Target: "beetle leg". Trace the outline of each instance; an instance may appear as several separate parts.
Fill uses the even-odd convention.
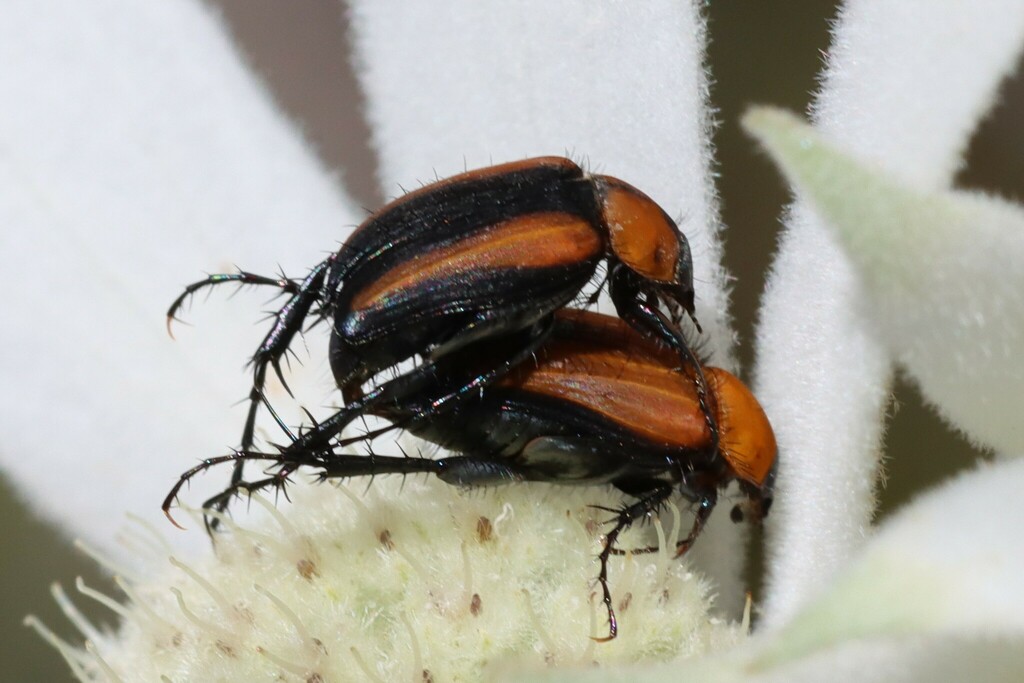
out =
[[[205,279],[188,285],[183,292],[170,306],[167,313],[167,322],[169,334],[177,312],[187,299],[202,288],[232,282],[242,285],[257,285],[274,286],[291,295],[288,301],[275,313],[275,323],[264,339],[251,361],[254,367],[253,384],[249,394],[250,406],[244,426],[240,447],[241,452],[248,451],[252,447],[257,411],[260,403],[268,404],[263,391],[268,365],[273,368],[283,385],[287,388],[280,366],[280,359],[286,351],[295,334],[299,331],[313,304],[322,298],[322,289],[326,273],[335,257],[331,256],[313,269],[301,282],[285,277],[267,277],[244,271],[233,273],[211,275]],[[237,460],[231,479],[231,487],[242,485],[243,461]],[[215,509],[223,512],[230,496],[216,502]],[[219,523],[215,518],[207,526],[214,531]]]
[[[446,483],[460,487],[489,486],[521,481],[525,478],[512,463],[505,458],[467,455],[447,457],[439,459],[372,455],[367,456],[349,455],[335,455],[318,464],[321,479],[396,474],[406,475],[420,473],[433,474]]]
[[[676,542],[674,558],[679,558],[688,551],[699,536],[717,503],[717,493],[712,490],[699,497],[696,501],[698,507],[695,516],[690,532],[687,537]],[[646,546],[627,550],[615,549],[610,553],[614,555],[635,554],[648,554],[660,551],[660,546]]]
[[[415,421],[425,421],[458,405],[461,400],[474,396],[483,388],[495,382],[534,354],[545,342],[554,328],[554,316],[550,315],[533,324],[527,339],[519,350],[492,369],[477,376],[459,388],[433,398],[430,407],[415,416]]]
[[[207,459],[183,474],[164,501],[164,513],[169,515],[168,511],[182,486],[196,474],[224,462],[247,460],[270,460],[281,469],[270,477],[256,482],[237,482],[205,502],[203,508],[214,508],[220,504],[229,502],[232,497],[241,492],[251,493],[272,485],[283,486],[291,473],[301,466],[317,467],[320,480],[391,474],[433,474],[446,483],[460,487],[489,486],[522,481],[528,477],[508,459],[498,456],[481,456],[465,455],[434,459],[429,458],[346,454],[319,456],[308,454],[271,454],[254,452],[236,454]]]
[[[697,537],[699,536],[716,505],[717,501],[717,494],[715,490],[711,489],[701,495],[697,502],[698,505],[693,524],[689,535],[684,539],[679,540],[676,545],[676,550],[675,557],[678,558],[685,554],[692,546]]]
[[[274,315],[274,324],[263,340],[250,362],[254,367],[254,393],[250,393],[250,400],[255,402],[260,399],[267,365],[271,365],[281,381],[287,387],[280,368],[280,360],[284,355],[296,333],[301,331],[303,322],[309,316],[311,307],[324,296],[321,291],[327,270],[333,262],[333,255],[316,266],[294,290],[290,290],[291,296],[288,300]],[[251,439],[253,426],[248,419],[243,439]]]
[[[237,465],[244,460],[265,460],[274,461],[282,465],[282,469],[269,479],[277,480],[283,484],[283,480],[300,464],[307,463],[290,462],[282,463],[276,454],[235,452],[229,455],[215,457],[205,459],[182,474],[165,498],[162,505],[163,512],[174,525],[180,527],[170,514],[170,508],[177,497],[182,487],[198,474],[220,464],[231,462]],[[229,488],[205,502],[202,508],[209,508],[218,505],[217,510],[222,508],[218,504],[222,498],[226,501],[235,493],[240,490],[248,490],[252,492],[265,487],[271,483],[265,480],[257,483],[243,482],[233,482]],[[208,529],[214,521],[207,518],[205,522]]]
[[[682,334],[654,304],[656,299],[650,295],[640,296],[642,292],[636,276],[619,263],[612,267],[610,293],[614,305],[620,317],[636,329],[645,330],[649,335],[661,340],[680,353],[684,364],[692,370],[697,392],[698,401],[711,435],[711,453],[718,452],[719,440],[719,429],[715,418],[708,404],[708,385],[699,360],[693,353]]]
[[[180,296],[176,298],[167,311],[167,326],[168,332],[173,339],[171,325],[177,318],[176,313],[187,300],[197,291],[205,287],[234,282],[244,285],[264,285],[277,287],[283,291],[292,294],[296,293],[300,285],[296,280],[283,277],[267,277],[244,271],[233,273],[213,274],[202,280],[188,285]]]
[[[276,473],[253,482],[245,481],[240,481],[231,485],[223,491],[211,497],[203,503],[203,510],[213,510],[220,512],[225,511],[232,499],[245,491],[249,496],[271,486],[281,491],[288,482],[287,477],[291,473],[291,469],[283,469]],[[207,533],[212,534],[219,525],[220,517],[209,515],[204,512],[204,523]]]
[[[452,389],[440,388],[437,374],[438,360],[427,359],[416,368],[370,391],[299,437],[281,456],[286,458],[293,451],[325,450],[332,447],[331,440],[353,421],[363,415],[372,413],[376,408],[390,404],[399,404],[409,397],[417,396],[435,386],[434,395],[423,409],[415,415],[394,419],[390,425],[359,436],[338,441],[332,446],[342,447],[369,440],[395,429],[409,428],[410,424],[426,421],[457,406],[459,402],[475,395],[480,389],[495,382],[529,357],[544,343],[554,326],[554,319],[550,316],[534,324],[526,342],[513,354],[491,369]]]
[[[273,367],[283,385],[287,387],[280,368],[280,359],[287,350],[295,334],[299,332],[313,304],[322,298],[322,288],[327,271],[333,262],[333,255],[313,268],[303,281],[294,288],[288,301],[276,312],[274,324],[250,361],[254,369],[253,384],[249,394],[249,408],[243,430],[239,451],[248,452],[253,445],[256,419],[258,408],[261,403],[269,405],[263,391],[268,367]],[[242,483],[244,464],[241,459],[236,463],[229,486],[234,487]],[[222,513],[226,509],[229,497],[217,501],[213,508]],[[219,522],[215,517],[207,527],[215,531]]]
[[[654,511],[668,498],[672,491],[671,485],[661,482],[653,482],[650,489],[645,493],[639,496],[639,500],[632,504],[624,507],[619,511],[612,529],[606,534],[604,547],[598,557],[600,564],[600,571],[598,577],[598,582],[601,586],[604,603],[608,612],[609,632],[608,636],[600,638],[592,637],[595,641],[604,642],[612,640],[617,636],[617,621],[613,607],[611,593],[608,583],[608,561],[619,535],[637,519]]]

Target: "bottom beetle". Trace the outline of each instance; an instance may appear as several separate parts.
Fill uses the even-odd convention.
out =
[[[721,368],[704,367],[710,405],[719,426],[717,446],[705,419],[690,370],[679,371],[678,354],[632,329],[620,319],[582,311],[564,310],[557,313],[552,333],[537,353],[535,362],[520,363],[495,384],[460,397],[447,413],[431,413],[431,406],[499,359],[515,354],[519,340],[484,341],[444,358],[435,375],[415,386],[403,382],[390,401],[374,405],[373,414],[400,424],[411,432],[456,454],[436,459],[389,456],[362,456],[290,446],[277,454],[246,452],[207,460],[184,474],[163,503],[166,513],[183,483],[214,464],[252,459],[271,459],[279,470],[261,481],[238,483],[210,501],[219,506],[236,494],[284,484],[289,474],[301,466],[316,467],[322,479],[397,473],[431,473],[450,484],[471,488],[529,480],[568,485],[612,485],[636,500],[616,510],[601,553],[598,579],[609,616],[609,640],[617,634],[617,624],[607,580],[607,565],[620,533],[636,520],[655,512],[675,490],[697,505],[690,533],[676,544],[677,557],[690,549],[717,503],[719,489],[737,479],[755,518],[765,515],[770,504],[776,441],[765,413],[747,386]]]

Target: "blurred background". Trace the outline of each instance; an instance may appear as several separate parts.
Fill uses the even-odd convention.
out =
[[[830,2],[709,2],[713,99],[721,125],[716,134],[727,268],[736,278],[732,301],[743,367],[749,370],[756,312],[779,227],[779,212],[789,196],[774,169],[739,130],[737,119],[751,103],[769,103],[804,112],[828,43],[827,25],[835,10]],[[238,44],[280,104],[298,122],[328,167],[336,169],[357,202],[370,210],[385,199],[375,182],[375,162],[349,55],[345,9],[340,0],[215,0]],[[47,591],[51,580],[73,587],[76,575],[112,594],[117,594],[91,561],[73,549],[67,538],[32,517],[8,482],[0,478],[0,519],[4,520],[0,547],[0,679],[6,681],[59,681],[72,679],[60,656],[20,623],[29,611],[69,638],[74,634]],[[923,406],[917,390],[897,380],[887,441],[887,473],[881,496],[883,516],[926,488],[981,457]],[[983,124],[971,144],[959,185],[984,189],[1020,201],[1024,196],[1024,78],[1019,74],[1004,86],[1002,102]],[[109,613],[97,608],[88,612],[97,622],[111,622]],[[85,609],[94,607],[87,600],[78,600]]]

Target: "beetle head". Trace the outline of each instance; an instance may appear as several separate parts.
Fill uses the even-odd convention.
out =
[[[671,306],[679,306],[697,323],[694,313],[694,291],[691,254],[688,241],[665,211],[648,196],[629,184],[610,176],[593,176],[593,180],[604,222],[608,229],[611,249],[616,258],[643,281],[652,284],[656,294]]]

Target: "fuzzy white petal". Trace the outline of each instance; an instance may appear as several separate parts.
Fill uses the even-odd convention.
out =
[[[836,234],[857,270],[866,293],[864,319],[871,321],[890,350],[920,384],[924,394],[956,426],[981,443],[1005,453],[1024,453],[1024,429],[1019,418],[1019,404],[1024,388],[1024,267],[1024,207],[976,193],[920,191],[908,188],[879,169],[847,156],[800,119],[778,110],[759,109],[746,116],[745,123],[767,147],[795,187]]]
[[[854,683],[932,683],[936,681],[984,681],[988,683],[1018,683],[1024,675],[1024,638],[977,638],[932,637],[857,642],[824,652],[770,671],[752,673],[736,651],[722,657],[681,661],[666,665],[621,667],[574,672],[555,672],[529,677],[517,672],[501,681],[535,683],[547,681],[562,683],[716,683]]]
[[[986,466],[960,477],[920,499],[891,520],[828,590],[811,602],[789,624],[767,638],[771,644],[759,657],[759,662],[786,661],[835,644],[856,639],[932,635],[964,637],[1024,637],[1024,615],[1018,607],[1024,602],[1024,531],[1016,521],[1024,517],[1024,498],[1018,494],[1024,485],[1024,462],[1017,460]]]
[[[788,213],[786,229],[761,310],[756,389],[776,427],[780,450],[780,466],[775,507],[770,521],[767,623],[776,624],[792,613],[804,597],[842,565],[867,534],[873,512],[882,419],[890,375],[888,355],[856,311],[855,281],[850,265],[807,205],[798,201]],[[814,120],[846,147],[926,187],[941,189],[950,182],[961,152],[978,118],[989,108],[1000,80],[1016,61],[1024,34],[1024,3],[994,0],[969,5],[955,1],[918,0],[896,3],[848,2],[834,31],[823,86],[814,104]]]
[[[492,2],[404,3],[376,0],[351,1],[362,82],[381,160],[381,181],[385,194],[463,170],[538,155],[570,155],[593,170],[619,177],[646,191],[676,219],[692,245],[698,312],[713,365],[734,366],[725,271],[721,267],[720,221],[711,173],[710,122],[704,64],[705,24],[697,2],[595,3],[582,0],[567,2]],[[697,547],[695,557],[719,577],[736,573],[740,530],[717,514],[710,532]],[[736,579],[722,586],[724,602],[737,608],[743,596]]]
[[[185,315],[202,329],[179,327],[177,344],[164,331],[164,312],[185,283],[236,264],[271,275],[279,262],[290,274],[301,275],[343,236],[345,227],[359,218],[242,61],[216,18],[202,2],[135,3],[114,1],[34,0],[4,4],[0,26],[0,88],[9,101],[0,111],[0,249],[8,303],[0,333],[0,412],[4,434],[3,467],[45,517],[62,522],[66,531],[105,545],[128,509],[156,520],[164,493],[182,469],[237,442],[244,412],[230,406],[246,395],[250,381],[242,366],[261,338],[263,326],[254,325],[269,294],[242,297],[228,306],[225,292]]]

